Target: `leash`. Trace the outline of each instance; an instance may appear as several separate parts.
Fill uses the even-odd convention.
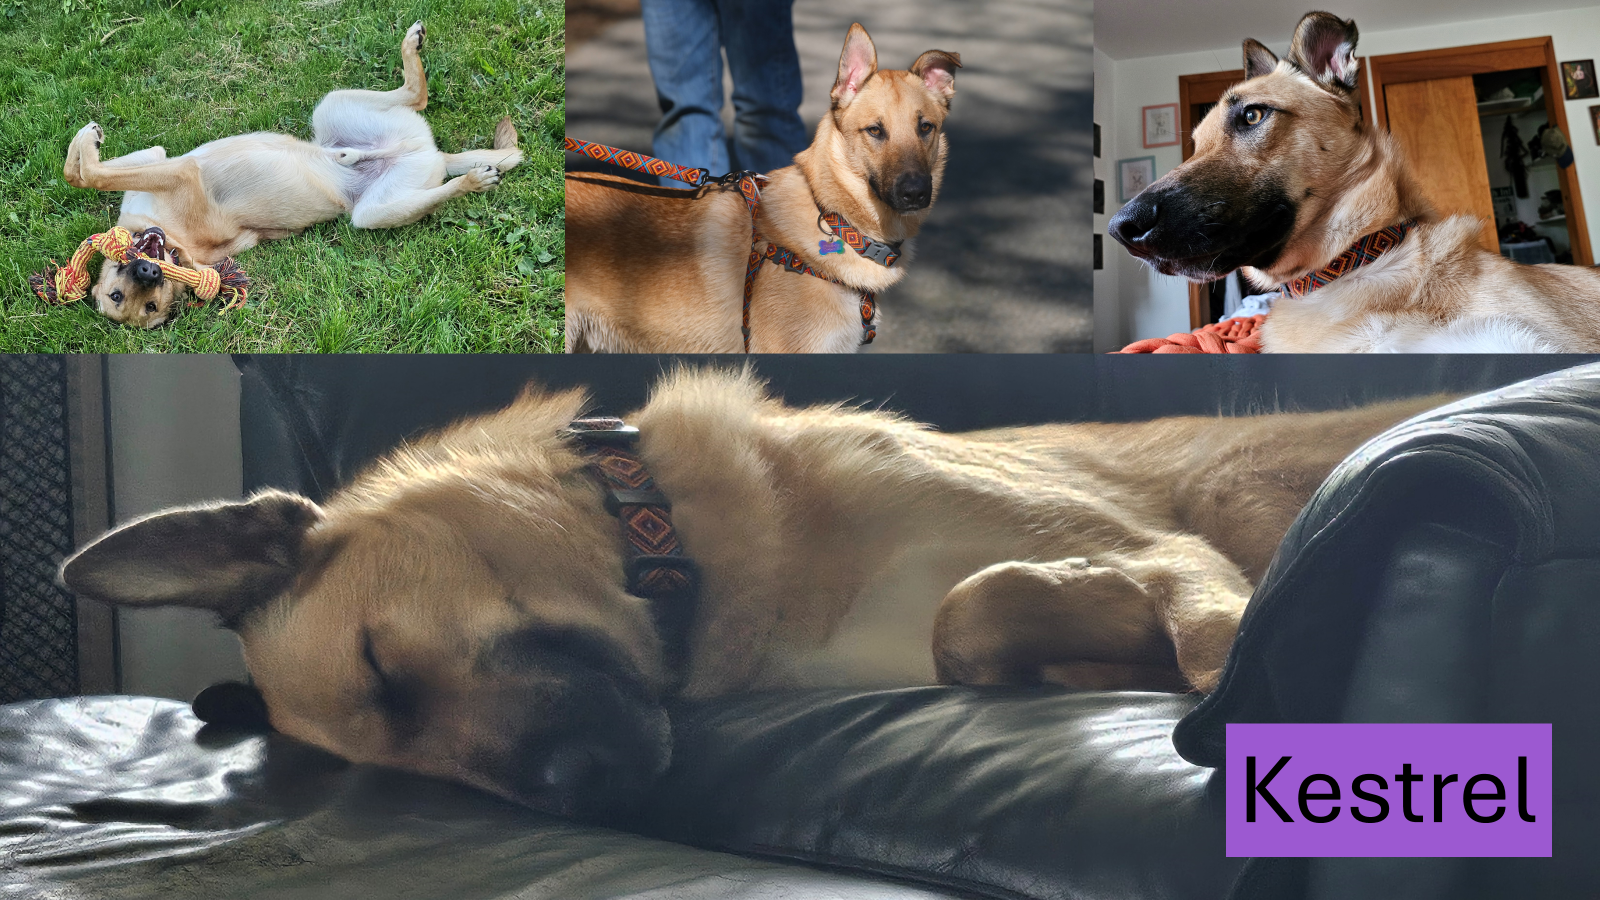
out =
[[[566,137],[565,149],[601,162],[648,174],[679,180],[698,188],[710,185],[737,186],[751,214],[752,240],[744,285],[741,328],[744,352],[750,353],[750,315],[755,278],[762,264],[770,260],[781,269],[822,279],[862,295],[859,308],[862,325],[861,345],[871,344],[876,336],[876,313],[875,292],[862,291],[840,280],[818,272],[794,252],[768,241],[766,251],[759,249],[764,240],[756,226],[761,187],[767,177],[751,171],[734,172],[714,178],[708,169],[684,167],[635,152]],[[901,257],[898,245],[873,240],[855,228],[839,213],[819,212],[818,228],[840,240],[819,242],[819,253],[843,253],[843,247],[848,246],[860,256],[888,268]]]
[[[1282,289],[1286,294],[1298,298],[1325,286],[1340,277],[1371,263],[1400,245],[1408,233],[1416,227],[1418,221],[1414,219],[1363,236],[1326,267],[1282,285]]]
[[[578,443],[578,452],[587,460],[590,471],[605,492],[606,511],[617,518],[622,532],[627,592],[647,601],[658,632],[662,637],[665,657],[670,669],[682,679],[687,659],[689,633],[693,623],[700,582],[698,566],[684,554],[670,515],[670,500],[659,491],[635,449],[640,432],[616,417],[594,417],[575,420],[568,425],[568,435]]]
[[[200,300],[208,301],[224,293],[229,302],[218,312],[224,312],[240,307],[246,302],[249,279],[232,258],[225,258],[216,265],[193,269],[150,256],[150,243],[164,249],[164,233],[157,228],[142,230],[137,238],[123,226],[116,226],[106,232],[93,235],[82,243],[66,266],[58,266],[53,259],[49,268],[29,275],[29,282],[37,295],[48,303],[62,305],[81,299],[87,294],[90,277],[88,267],[94,253],[100,253],[122,265],[139,258],[156,262],[164,276],[189,286]]]

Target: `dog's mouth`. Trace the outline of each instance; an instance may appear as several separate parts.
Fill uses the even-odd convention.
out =
[[[130,249],[130,256],[143,256],[159,262],[168,260],[177,263],[177,251],[168,249],[166,245],[166,236],[163,230],[157,226],[152,226],[136,234]]]

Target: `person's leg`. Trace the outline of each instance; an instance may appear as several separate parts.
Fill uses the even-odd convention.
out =
[[[791,164],[794,155],[808,146],[811,140],[798,111],[802,98],[801,72],[793,35],[792,0],[725,0],[720,4],[722,33],[734,86],[732,95],[735,114],[735,150],[738,168],[764,172]]]
[[[662,114],[653,136],[652,155],[677,165],[706,168],[719,176],[729,170],[721,112],[723,96],[722,57],[715,0],[642,0],[641,7],[646,36],[648,59]],[[663,177],[661,184],[671,187],[688,186]]]

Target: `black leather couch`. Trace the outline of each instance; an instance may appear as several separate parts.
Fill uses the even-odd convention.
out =
[[[1600,365],[1550,375],[1465,401],[1393,431],[1337,470],[1293,528],[1253,601],[1220,691],[1208,698],[1154,694],[940,688],[763,694],[674,707],[675,764],[640,811],[610,828],[572,825],[450,785],[343,762],[282,737],[203,729],[182,703],[142,697],[67,698],[0,707],[0,896],[52,898],[874,898],[1326,898],[1593,897],[1600,894],[1600,716],[1600,379]],[[1241,860],[1223,855],[1221,732],[1225,721],[1554,721],[1556,763],[1555,858],[1543,860]],[[849,359],[760,359],[756,364],[792,402],[854,397],[884,403],[951,430],[1019,422],[1323,407],[1427,391],[1482,391],[1583,360],[1547,358],[1306,358],[866,357]],[[506,400],[526,378],[595,385],[601,407],[622,412],[638,403],[662,359],[359,359],[241,358],[247,488],[271,484],[322,496],[403,435]]]

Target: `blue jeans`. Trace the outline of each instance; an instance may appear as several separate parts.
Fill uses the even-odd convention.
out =
[[[809,137],[797,111],[802,98],[801,73],[793,36],[792,0],[641,0],[650,67],[663,115],[653,134],[653,155],[678,165],[706,168],[718,176],[736,168],[765,172],[791,164],[794,155],[809,145]],[[722,52],[725,48],[732,79],[735,120],[733,150],[736,158],[731,161],[721,115],[723,100]],[[662,178],[663,186],[678,186],[682,183]]]

